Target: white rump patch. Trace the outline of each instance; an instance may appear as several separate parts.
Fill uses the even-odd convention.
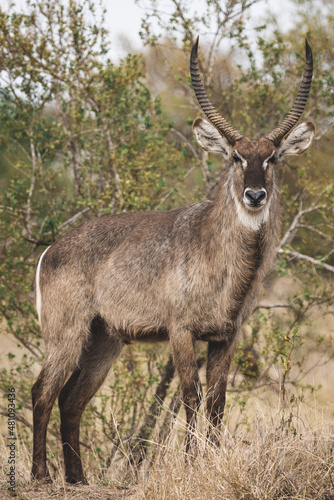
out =
[[[270,204],[271,200],[267,203],[265,207],[260,210],[258,214],[254,214],[252,215],[247,213],[247,207],[243,208],[240,202],[235,194],[233,187],[231,189],[231,193],[236,206],[238,219],[244,227],[249,230],[258,231],[263,223],[264,223],[268,220]]]
[[[40,276],[40,269],[42,260],[46,252],[50,247],[49,247],[44,250],[44,251],[39,259],[36,271],[35,283],[36,289],[36,307],[38,315],[39,321],[41,324],[41,307],[42,303],[40,287],[40,282],[39,284]]]

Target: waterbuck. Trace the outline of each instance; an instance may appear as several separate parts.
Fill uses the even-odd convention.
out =
[[[306,62],[297,97],[290,111],[277,128],[259,140],[250,140],[229,124],[217,111],[208,99],[201,80],[197,59],[198,38],[191,51],[190,68],[193,88],[200,105],[210,122],[198,117],[193,124],[194,133],[199,144],[207,151],[220,154],[228,161],[228,168],[221,180],[215,201],[204,201],[171,211],[127,213],[96,218],[77,227],[46,249],[39,260],[36,273],[36,303],[45,342],[45,361],[40,374],[32,389],[34,434],[34,445],[32,475],[36,478],[50,478],[46,462],[46,433],[51,410],[58,394],[61,417],[61,430],[67,481],[87,483],[81,465],[79,446],[79,423],[85,407],[101,385],[124,345],[134,341],[169,341],[181,388],[188,426],[193,428],[201,396],[201,389],[194,351],[194,341],[199,340],[208,342],[207,373],[207,412],[213,426],[219,426],[223,416],[227,378],[236,335],[241,325],[251,312],[265,277],[273,264],[280,230],[280,194],[275,179],[275,165],[287,155],[299,155],[308,148],[313,138],[315,128],[312,122],[303,123],[293,129],[305,107],[311,85],[313,66],[311,48],[306,40]]]

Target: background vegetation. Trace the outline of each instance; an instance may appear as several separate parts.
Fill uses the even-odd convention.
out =
[[[35,0],[22,11],[13,5],[0,11],[0,246],[0,307],[2,337],[15,341],[4,355],[0,383],[4,398],[1,405],[6,437],[8,388],[16,387],[17,433],[20,444],[19,474],[21,494],[29,490],[30,498],[47,498],[28,485],[31,455],[31,388],[43,361],[43,345],[33,300],[34,269],[40,253],[57,238],[88,218],[131,210],[165,210],[214,196],[223,168],[221,161],[201,151],[192,137],[191,122],[200,112],[191,88],[188,65],[191,45],[200,34],[200,65],[208,93],[225,118],[249,137],[258,138],[276,125],[288,111],[296,93],[303,68],[305,35],[312,45],[315,66],[313,86],[303,119],[312,119],[318,128],[312,148],[302,157],[282,162],[277,173],[283,194],[283,233],[277,249],[277,265],[265,282],[265,294],[242,332],[230,376],[226,428],[221,437],[225,445],[219,450],[203,450],[203,458],[187,470],[181,457],[183,424],[178,384],[167,345],[127,345],[101,390],[84,414],[82,429],[83,460],[90,481],[96,486],[108,483],[137,485],[131,494],[151,498],[333,498],[332,432],[316,409],[324,403],[334,379],[323,380],[333,355],[333,282],[334,260],[333,237],[333,106],[334,12],[331,2],[316,0],[294,2],[297,13],[292,31],[284,31],[273,15],[257,24],[251,6],[264,4],[263,0],[204,0],[196,13],[190,2],[167,0],[162,10],[154,0],[145,3],[141,34],[144,45],[143,53],[132,53],[115,65],[109,58],[110,43],[103,12],[90,0]],[[52,472],[61,484],[61,450],[58,407],[54,408],[49,428],[48,451]],[[205,344],[197,346],[199,367],[205,365]],[[5,491],[7,455],[4,451],[1,481]],[[333,400],[323,411],[325,416],[333,415]],[[100,490],[91,490],[91,497],[101,496]],[[205,436],[205,419],[200,430]]]

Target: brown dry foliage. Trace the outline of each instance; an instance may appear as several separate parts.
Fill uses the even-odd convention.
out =
[[[303,416],[292,417],[292,413],[286,412],[288,419],[284,420],[283,409],[274,417],[257,416],[251,426],[232,435],[225,426],[219,436],[221,444],[220,448],[207,444],[204,431],[197,434],[198,448],[197,457],[185,457],[179,434],[183,422],[179,422],[170,435],[168,443],[164,446],[152,444],[152,461],[139,471],[134,471],[123,465],[123,469],[127,472],[122,483],[110,480],[109,485],[103,484],[94,474],[89,479],[91,484],[87,486],[71,486],[64,482],[62,468],[59,464],[59,472],[51,485],[30,481],[29,474],[31,459],[28,452],[22,448],[18,461],[17,498],[24,500],[55,499],[77,499],[82,498],[119,500],[124,498],[153,500],[174,499],[204,500],[223,499],[231,500],[248,499],[264,499],[268,500],[287,499],[334,500],[334,464],[333,459],[334,425],[323,421],[319,412],[312,425],[306,423],[310,417],[311,411],[309,407]],[[1,488],[0,498],[11,498],[6,489],[6,452],[1,453],[2,465],[0,476]]]
[[[209,447],[201,457],[197,458],[191,466],[185,464],[182,454],[177,454],[168,450],[157,460],[143,489],[145,499],[170,499],[179,498],[192,500],[219,499],[237,500],[242,499],[311,499],[334,500],[333,431],[325,428],[309,431],[302,435],[296,436],[288,432],[272,433],[261,424],[249,434],[247,439],[234,438],[226,432],[222,437],[222,447],[218,449]]]

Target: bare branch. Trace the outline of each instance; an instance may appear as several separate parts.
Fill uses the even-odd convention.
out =
[[[316,140],[320,140],[334,125],[334,118],[332,117],[328,118],[330,119],[326,119],[321,123],[317,122],[317,130],[318,132],[314,138]]]
[[[201,161],[201,168],[205,182],[205,193],[208,198],[213,188],[217,185],[217,182],[214,182],[210,171],[208,167],[206,159],[208,155],[205,151],[202,151],[201,158],[197,153],[194,147],[188,139],[182,133],[177,130],[173,128],[174,129],[170,129],[183,140],[189,148],[193,154],[197,161]],[[190,171],[188,171],[186,175],[183,179],[188,175],[189,175]],[[168,196],[173,192],[172,190]]]
[[[64,131],[66,136],[67,147],[71,155],[72,159],[73,170],[74,178],[75,183],[76,195],[82,197],[82,188],[80,176],[80,167],[79,154],[76,140],[74,140],[73,136],[70,131],[70,128],[68,123],[68,119],[64,111],[60,101],[60,96],[57,92],[56,99],[58,111],[62,125]]]
[[[80,217],[84,214],[91,210],[91,207],[87,207],[85,208],[74,215],[61,224],[60,228],[58,232],[61,234],[70,226]],[[37,240],[30,238],[27,240],[38,245],[45,244],[49,244],[45,242],[40,240]],[[46,237],[54,234],[51,230],[47,232],[43,233],[43,236]]]
[[[109,157],[109,164],[114,176],[115,187],[115,191],[118,196],[119,200],[118,201],[122,200],[123,196],[122,193],[120,177],[114,161],[112,156],[112,152],[116,149],[112,141],[110,131],[108,127],[107,122],[104,116],[102,115],[101,114],[101,119],[108,147]]]
[[[333,248],[330,252],[323,257],[322,257],[321,261],[325,261],[326,260],[334,253],[334,249]]]
[[[314,211],[322,209],[327,208],[327,205],[324,204],[320,205],[314,205],[308,208],[304,209],[302,209],[302,202],[300,202],[300,208],[298,212],[292,222],[289,228],[282,239],[278,247],[278,251],[287,244],[291,242],[297,230],[300,223],[301,218],[306,214]]]
[[[253,312],[259,309],[263,309],[282,308],[288,308],[292,309],[293,308],[293,304],[299,300],[300,300],[301,297],[297,296],[299,297],[296,297],[287,304],[277,303],[279,304],[270,304],[266,305],[264,304],[260,304],[254,308]]]
[[[317,233],[318,235],[323,237],[331,241],[333,241],[333,238],[325,233],[324,233],[315,227],[310,225],[301,224],[297,226],[299,227],[297,228],[304,228],[312,231]]]
[[[332,266],[323,262],[323,261],[295,251],[279,249],[278,252],[279,252],[301,260],[305,260],[315,265],[330,271],[334,273],[334,266]]]
[[[31,206],[32,198],[35,186],[36,176],[37,164],[37,160],[35,151],[35,147],[33,139],[33,125],[31,119],[30,124],[30,145],[31,151],[32,173],[30,187],[28,194],[27,202],[26,221],[26,225],[29,238],[32,238],[31,223]]]
[[[199,157],[196,151],[196,150],[189,140],[188,140],[186,136],[184,135],[179,131],[173,128],[170,129],[170,130],[180,137],[186,144],[191,151],[194,156],[198,161],[199,159]]]
[[[15,415],[15,420],[16,420],[22,423],[27,427],[32,430],[33,429],[33,425],[21,415],[17,413]],[[2,410],[1,408],[0,413],[0,415],[2,415],[6,417],[8,417],[8,410]]]
[[[160,198],[159,203],[159,204],[154,207],[155,210],[162,204],[167,200],[174,191],[175,187],[181,183],[179,182],[175,184],[174,188],[170,189],[167,193]],[[183,180],[194,171],[197,166],[195,165],[194,165],[184,174],[182,178]]]
[[[30,163],[31,161],[31,157],[27,150],[20,144],[20,142],[13,138],[10,138],[10,141],[14,143],[24,154],[28,160]]]
[[[25,214],[27,213],[27,211],[23,209],[19,209],[17,208],[13,209],[13,207],[2,205],[0,205],[0,210],[8,211],[13,213],[13,215],[16,215],[16,213],[20,213]]]
[[[87,213],[91,208],[89,207],[87,207],[85,208],[70,218],[61,224],[61,231],[63,231],[69,226],[74,223],[77,219],[85,213]]]
[[[276,308],[288,308],[292,309],[292,302],[288,304],[270,304],[266,305],[262,304],[259,305],[254,308],[253,312],[259,309],[268,309],[268,310]]]
[[[42,169],[43,165],[42,157],[39,150],[37,150],[37,154],[39,171],[39,175],[41,184],[44,191],[47,192],[46,185],[45,187],[43,171]]]

